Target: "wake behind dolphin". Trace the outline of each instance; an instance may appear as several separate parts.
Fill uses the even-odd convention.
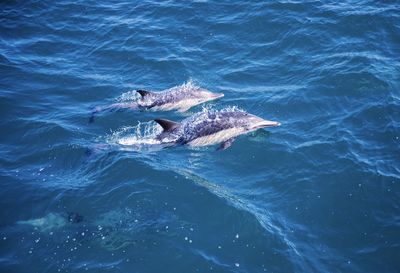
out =
[[[179,112],[184,112],[194,106],[213,100],[223,97],[225,95],[221,93],[214,93],[207,90],[196,85],[191,81],[190,81],[179,86],[176,86],[166,90],[158,92],[143,90],[136,90],[136,92],[139,96],[129,97],[127,101],[117,103],[104,107],[97,107],[92,113],[89,122],[93,122],[96,114],[103,111],[108,110],[129,109],[143,111],[141,110],[166,111],[175,110]]]
[[[212,110],[206,109],[185,119],[180,122],[176,122],[164,119],[154,119],[162,127],[162,131],[155,131],[151,138],[146,138],[146,143],[151,144],[157,144],[166,146],[179,145],[187,145],[195,147],[213,145],[221,143],[219,149],[225,149],[231,146],[234,140],[240,135],[255,131],[261,128],[279,126],[280,122],[266,120],[234,107],[231,107],[220,110]],[[136,137],[135,139],[123,138],[117,142],[122,145],[138,144],[145,143],[143,140]]]

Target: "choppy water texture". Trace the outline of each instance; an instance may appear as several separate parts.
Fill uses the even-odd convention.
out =
[[[206,2],[110,1],[2,1],[0,22],[0,153],[0,272],[272,272],[400,272],[400,155],[399,150],[400,104],[400,3],[393,1],[284,1],[264,3],[222,1]],[[223,92],[225,97],[206,106],[213,108],[237,106],[266,119],[280,121],[282,126],[241,136],[228,150],[216,152],[214,147],[195,149],[180,146],[164,149],[139,149],[117,143],[122,138],[145,140],[160,129],[149,121],[157,117],[180,120],[202,109],[199,105],[187,113],[115,111],[104,112],[92,123],[87,123],[93,108],[132,98],[134,89],[163,90],[189,81],[215,92]]]

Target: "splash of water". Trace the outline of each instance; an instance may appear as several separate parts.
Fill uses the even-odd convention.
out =
[[[120,129],[112,133],[112,134],[108,139],[108,143],[112,144],[116,144],[126,146],[154,145],[158,145],[162,143],[155,137],[162,132],[162,128],[153,122],[140,122],[135,126],[127,126]]]
[[[169,92],[181,92],[183,93],[188,92],[192,92],[193,90],[200,89],[200,86],[196,85],[192,79],[189,79],[189,80],[182,84],[177,86],[175,86],[164,91]]]
[[[129,91],[124,93],[119,97],[117,99],[118,102],[138,101],[140,99],[140,95],[135,91],[137,90],[131,90]]]

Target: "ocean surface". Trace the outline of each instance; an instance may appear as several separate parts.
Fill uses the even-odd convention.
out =
[[[400,272],[400,3],[396,1],[194,1],[1,1],[0,21],[0,272],[364,272]],[[203,109],[219,109],[232,106],[238,107],[263,118],[282,122],[280,127],[264,129],[239,137],[228,150],[216,151],[216,146],[197,148],[182,146],[155,150],[149,145],[118,145],[121,138],[140,141],[161,129],[151,120],[163,118],[179,121]],[[140,111],[105,111],[97,116],[95,122],[89,123],[90,114],[96,107],[134,99],[136,88],[159,91],[184,84],[191,84],[225,94],[224,98],[192,108],[187,113]]]

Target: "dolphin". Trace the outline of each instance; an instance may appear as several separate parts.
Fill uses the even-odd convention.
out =
[[[189,82],[182,85],[173,87],[164,91],[156,92],[145,90],[136,90],[136,93],[139,94],[139,100],[117,103],[104,107],[98,107],[93,111],[89,122],[93,122],[96,114],[105,110],[114,110],[123,109],[142,110],[165,111],[175,110],[179,112],[184,112],[194,106],[210,101],[223,97],[224,93],[214,93],[198,86],[190,82]]]
[[[54,213],[52,212],[43,217],[27,220],[22,220],[17,222],[17,224],[22,225],[26,225],[31,226],[40,231],[45,232],[51,230],[55,230],[63,228],[68,223],[78,223],[82,222],[83,218],[80,214],[74,212],[58,213]]]
[[[74,245],[80,246],[94,242],[107,250],[114,251],[142,242],[145,243],[146,239],[153,241],[151,238],[154,234],[161,232],[168,234],[168,224],[177,222],[173,213],[163,210],[155,209],[154,207],[146,205],[142,202],[140,207],[130,208],[119,208],[99,214],[90,215],[86,218],[79,214],[74,212],[51,212],[41,217],[27,220],[23,220],[16,222],[19,227],[33,229],[45,235],[52,235],[57,232],[71,235],[72,243]],[[65,242],[62,236],[56,236],[52,240],[55,244],[61,241]],[[44,237],[46,242],[50,237]],[[39,238],[36,243],[41,239]]]
[[[180,123],[165,119],[155,119],[154,121],[164,129],[156,138],[160,143],[170,145],[176,145],[205,146],[221,143],[219,149],[224,150],[231,146],[235,139],[240,135],[255,131],[261,128],[280,126],[280,122],[266,120],[236,108],[228,108],[220,110],[204,110],[189,117],[181,121]]]

